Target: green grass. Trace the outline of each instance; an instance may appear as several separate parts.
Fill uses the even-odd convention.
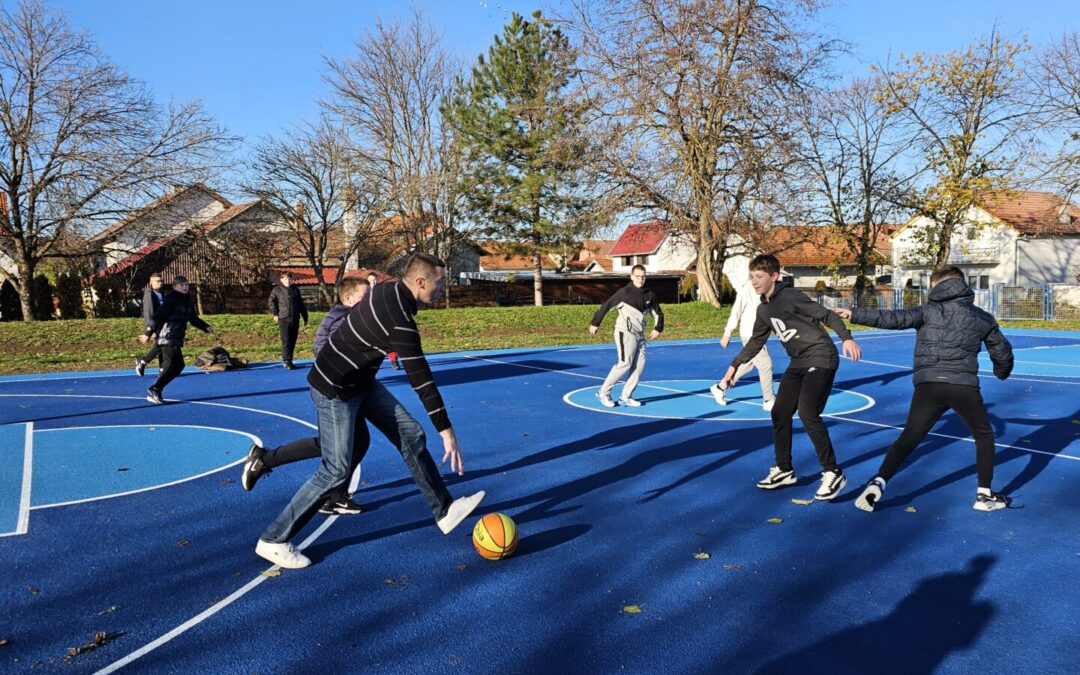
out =
[[[546,307],[470,308],[422,311],[417,318],[428,353],[464,350],[608,343],[613,319],[609,316],[596,336],[590,336],[587,329],[596,306],[554,306]],[[120,368],[131,367],[135,357],[148,349],[136,341],[142,327],[140,319],[100,319],[96,320],[0,323],[0,374]],[[190,328],[186,352],[188,358],[219,343],[233,354],[254,361],[272,361],[279,358],[280,348],[277,326],[268,315],[213,315],[205,317],[217,333],[209,336]],[[664,306],[666,325],[663,339],[719,338],[730,308],[717,309],[707,303],[696,302]],[[1032,321],[1003,322],[1003,327],[1080,330],[1080,320],[1048,322]],[[309,325],[301,330],[297,350],[299,359],[309,356],[315,329],[324,314],[313,313]]]

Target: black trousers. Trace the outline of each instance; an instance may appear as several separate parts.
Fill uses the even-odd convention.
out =
[[[821,416],[827,402],[836,373],[836,369],[820,368],[793,368],[789,367],[782,376],[771,415],[773,428],[776,464],[781,470],[792,471],[792,420],[796,410],[806,432],[814,445],[822,469],[826,471],[836,471],[838,467],[830,436]]]
[[[291,362],[293,359],[294,352],[299,330],[299,319],[279,319],[279,327],[281,339],[281,357],[283,362]]]
[[[263,461],[266,467],[271,469],[283,465],[308,459],[321,457],[321,445],[318,437],[310,437],[291,442],[273,449],[263,456]],[[365,456],[370,446],[370,434],[364,416],[358,415],[354,427],[354,438],[351,462],[348,476],[351,477]],[[335,500],[343,498],[348,494],[348,479],[328,494],[328,499]]]
[[[179,345],[159,345],[161,365],[158,376],[152,388],[160,394],[167,385],[181,373],[185,366],[182,350]]]
[[[976,444],[976,461],[979,487],[990,489],[993,477],[995,448],[995,437],[979,388],[946,383],[921,383],[916,385],[905,426],[901,434],[889,448],[878,472],[879,476],[887,481],[893,477],[903,463],[947,410],[954,410],[971,432]]]
[[[154,359],[158,359],[160,367],[162,357],[161,348],[155,341],[154,344],[150,350],[141,360],[145,363],[150,364]]]

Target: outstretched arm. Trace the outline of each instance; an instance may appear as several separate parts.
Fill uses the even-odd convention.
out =
[[[1003,381],[1010,375],[1014,365],[1014,358],[1011,344],[1000,331],[999,327],[995,324],[992,330],[984,339],[990,358],[993,364],[994,375]]]

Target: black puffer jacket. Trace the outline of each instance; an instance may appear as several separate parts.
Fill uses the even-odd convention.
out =
[[[991,359],[995,376],[1004,381],[1011,373],[1014,362],[1011,345],[1001,332],[993,316],[973,305],[974,294],[963,280],[952,278],[940,282],[929,291],[927,304],[907,310],[879,310],[860,308],[853,310],[851,322],[886,329],[917,329],[913,379],[915,384],[927,382],[941,382],[978,387],[978,354],[984,342]]]
[[[278,317],[280,321],[298,323],[302,317],[306,326],[308,319],[308,312],[298,287],[292,284],[288,287],[278,284],[273,287],[269,299],[269,307],[271,314]]]
[[[172,291],[167,293],[161,305],[144,329],[145,335],[157,335],[157,344],[182,347],[186,337],[186,328],[188,323],[205,332],[210,331],[210,326],[199,317],[193,299],[186,293]]]

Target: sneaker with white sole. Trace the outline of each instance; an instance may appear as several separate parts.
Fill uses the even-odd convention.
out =
[[[608,408],[612,408],[617,407],[615,403],[612,399],[610,395],[602,394],[598,394],[599,401],[603,406]]]
[[[643,404],[639,401],[631,397],[621,397],[619,400],[619,404],[624,406],[631,407],[641,407]]]
[[[363,513],[365,509],[362,504],[355,502],[350,496],[346,495],[339,498],[328,498],[319,509],[319,513],[325,515],[355,515]]]
[[[770,412],[773,410],[775,403],[775,398],[763,402],[762,407],[764,412]]]
[[[883,493],[883,487],[879,479],[875,478],[868,483],[855,502],[855,506],[860,509],[869,512],[873,512]]]
[[[311,560],[302,554],[291,544],[287,542],[279,543],[272,543],[259,539],[255,550],[256,554],[274,564],[287,569],[299,569],[311,565]]]
[[[160,405],[164,404],[165,402],[160,392],[159,392],[152,387],[147,390],[147,401],[155,404]]]
[[[833,471],[823,471],[821,484],[815,494],[815,499],[825,501],[834,499],[840,492],[846,484],[846,478],[841,470],[839,469]]]
[[[470,496],[456,499],[452,502],[444,516],[436,521],[439,528],[444,534],[448,534],[455,528],[478,507],[485,495],[485,491],[480,491]]]
[[[709,388],[717,404],[721,406],[726,406],[727,402],[725,394],[725,390],[721,387],[720,383],[715,383]]]
[[[135,365],[135,371],[137,375],[141,377],[145,374],[146,362],[141,359],[137,359]]]
[[[263,458],[268,450],[257,444],[251,444],[249,451],[242,469],[241,480],[242,487],[247,491],[251,491],[258,480],[265,475],[271,473],[270,469],[266,467]]]
[[[776,466],[772,466],[767,476],[756,484],[758,488],[770,490],[793,484],[797,482],[797,476],[793,470],[783,470]]]
[[[981,493],[977,495],[977,498],[973,505],[973,509],[987,512],[1007,508],[1011,502],[1011,498],[1003,494],[992,492],[989,496]]]

